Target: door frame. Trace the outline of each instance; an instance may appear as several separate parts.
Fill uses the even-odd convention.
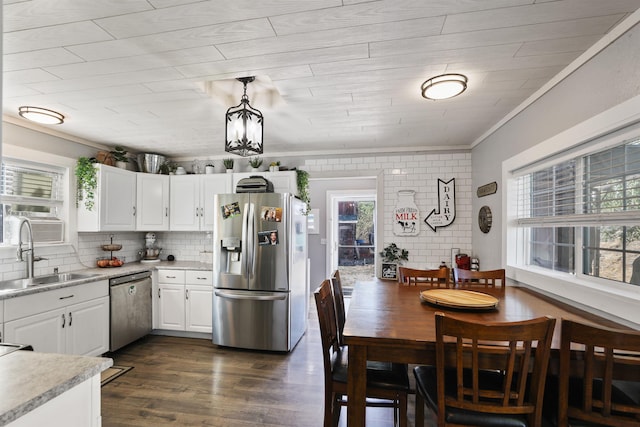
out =
[[[379,237],[378,232],[379,206],[378,202],[379,198],[377,189],[340,190],[328,190],[326,193],[326,226],[328,241],[326,247],[326,277],[330,277],[333,272],[338,268],[336,259],[334,264],[334,259],[337,249],[338,229],[333,227],[337,222],[337,218],[333,219],[337,214],[337,205],[338,201],[363,199],[364,200],[374,200],[375,204],[375,219],[374,226],[375,246],[377,251]]]

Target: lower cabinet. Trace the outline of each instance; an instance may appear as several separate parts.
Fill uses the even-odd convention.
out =
[[[180,331],[212,333],[212,272],[196,270],[158,270],[158,299],[157,303],[158,315],[158,329]]]
[[[7,425],[9,427],[55,426],[74,427],[101,427],[101,404],[100,375],[97,375],[80,383],[74,387],[50,400]]]
[[[89,283],[5,300],[4,342],[32,345],[35,351],[41,352],[71,354],[90,356],[99,356],[109,350],[109,310],[108,281]]]

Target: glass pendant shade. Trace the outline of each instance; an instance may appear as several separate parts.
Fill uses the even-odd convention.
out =
[[[263,117],[261,112],[250,105],[248,97],[246,93],[247,83],[253,81],[255,77],[238,78],[244,85],[244,92],[240,104],[229,108],[226,114],[226,126],[225,151],[245,157],[262,154],[263,152]]]
[[[55,111],[39,107],[27,106],[20,106],[19,109],[19,115],[24,118],[31,121],[43,124],[62,124],[64,121],[64,116],[61,114]]]
[[[428,99],[437,100],[445,99],[454,97],[465,91],[467,87],[467,77],[461,74],[444,74],[432,78],[426,81],[422,85],[422,96]]]

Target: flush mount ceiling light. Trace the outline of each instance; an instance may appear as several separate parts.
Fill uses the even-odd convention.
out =
[[[465,91],[467,87],[467,77],[461,74],[444,74],[429,79],[422,84],[422,96],[427,99],[438,100],[455,97]]]
[[[55,111],[39,107],[27,106],[20,106],[19,109],[19,115],[24,118],[28,120],[43,124],[62,124],[64,121],[64,116],[61,114]]]
[[[236,79],[244,84],[244,92],[239,105],[229,108],[226,114],[226,126],[225,151],[245,157],[255,155],[263,154],[263,117],[260,111],[250,106],[247,94],[247,83],[254,81],[254,77],[250,76]]]

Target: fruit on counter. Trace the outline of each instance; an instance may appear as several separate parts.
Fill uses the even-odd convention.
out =
[[[113,257],[109,262],[109,266],[113,266],[117,267],[122,266],[124,262],[116,257]]]
[[[125,261],[116,257],[111,257],[113,258],[99,258],[97,261],[97,266],[100,267],[119,267],[123,265]]]

